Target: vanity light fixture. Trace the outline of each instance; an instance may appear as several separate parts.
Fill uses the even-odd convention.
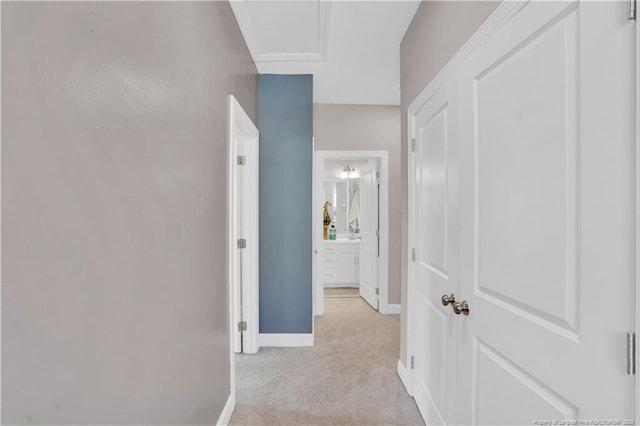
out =
[[[355,177],[353,178],[358,177],[356,171],[356,169],[348,165],[344,167],[340,177],[344,179]]]

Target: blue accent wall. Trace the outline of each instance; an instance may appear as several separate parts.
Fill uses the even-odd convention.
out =
[[[312,333],[312,153],[313,118],[312,75],[260,75],[259,86],[259,121],[260,141],[259,222],[260,242],[259,287],[260,333]]]

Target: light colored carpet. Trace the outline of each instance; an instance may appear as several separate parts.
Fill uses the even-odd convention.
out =
[[[315,346],[311,348],[262,348],[257,355],[240,355],[236,356],[237,404],[229,425],[424,425],[414,401],[407,393],[396,372],[399,349],[400,324],[398,315],[379,315],[360,298],[325,298],[325,315],[317,318],[315,324]]]
[[[359,289],[355,288],[347,287],[339,288],[324,288],[324,294],[325,298],[348,297],[359,298]]]

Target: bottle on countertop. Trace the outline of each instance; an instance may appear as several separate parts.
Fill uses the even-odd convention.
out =
[[[337,230],[335,226],[335,223],[332,223],[329,229],[329,239],[332,240],[336,240],[337,232]]]

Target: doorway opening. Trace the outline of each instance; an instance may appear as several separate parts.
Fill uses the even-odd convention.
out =
[[[259,320],[258,311],[258,249],[258,179],[258,130],[234,96],[229,96],[229,128],[228,199],[229,211],[228,215],[229,247],[229,300],[231,351],[232,363],[235,353],[255,353],[259,350],[258,342]],[[234,369],[232,364],[232,374]]]
[[[361,297],[374,309],[383,314],[389,313],[388,296],[388,153],[384,151],[315,151],[313,195],[314,281],[313,285],[314,315],[324,314],[324,297]]]

